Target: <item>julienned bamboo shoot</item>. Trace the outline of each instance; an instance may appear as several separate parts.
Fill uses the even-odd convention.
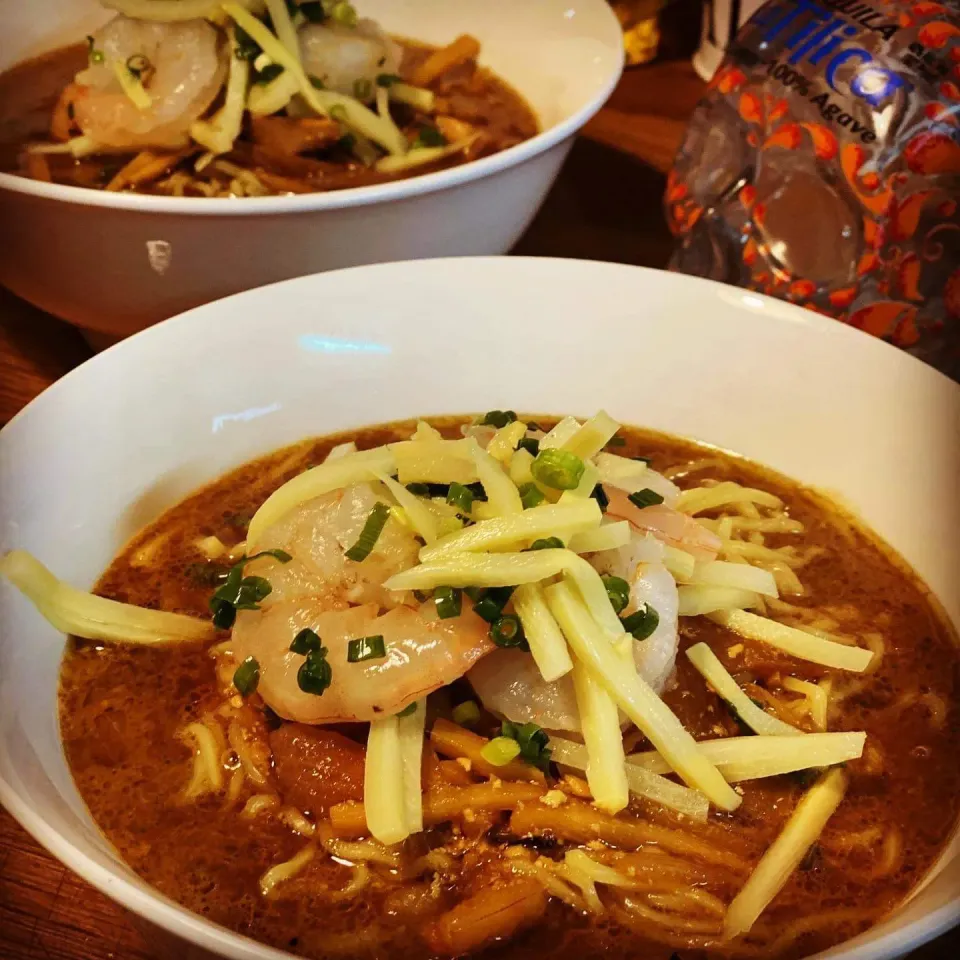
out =
[[[419,438],[413,440],[401,441],[391,444],[389,448],[395,460],[399,483],[406,484],[413,482],[446,483],[458,482],[465,484],[475,482],[478,478],[476,468],[471,455],[472,445],[467,439],[457,440],[432,440]]]
[[[300,474],[278,488],[259,508],[249,524],[247,537],[248,543],[255,544],[266,529],[302,503],[335,490],[357,483],[371,480],[374,472],[393,474],[395,467],[394,458],[389,448],[381,447],[325,462]]]
[[[813,844],[817,841],[826,824],[843,799],[847,786],[847,777],[841,769],[834,769],[827,772],[803,797],[782,831],[766,852],[742,889],[729,906],[724,923],[724,936],[729,939],[748,932],[756,920],[780,891]]]
[[[497,512],[498,517],[523,513],[523,505],[517,488],[504,471],[501,464],[483,449],[475,439],[471,439],[471,455],[475,465],[478,478],[483,487],[489,503]]]
[[[802,735],[802,731],[780,720],[759,707],[749,699],[707,644],[701,642],[687,649],[686,655],[696,669],[745,724],[760,735],[777,735],[781,736]]]
[[[565,635],[574,654],[608,690],[619,706],[668,760],[673,768],[689,785],[700,790],[721,809],[734,810],[741,804],[741,798],[726,782],[718,771],[697,750],[696,742],[666,705],[639,676],[623,669],[622,661],[569,584],[563,581],[546,589],[547,603]]]
[[[717,612],[709,615],[714,621],[745,638],[764,642],[792,656],[833,668],[859,672],[866,670],[873,658],[872,651],[854,646],[850,646],[822,638],[757,615],[738,610],[726,612]]]
[[[620,424],[611,418],[605,411],[601,410],[587,421],[568,439],[562,445],[562,449],[566,450],[586,461],[599,454],[620,428]]]
[[[437,517],[427,504],[409,491],[402,485],[383,473],[377,472],[373,475],[383,483],[406,514],[416,531],[428,545],[437,541],[439,525]]]
[[[545,682],[554,682],[571,671],[573,666],[564,637],[548,608],[542,587],[538,584],[531,583],[519,586],[513,594],[514,611],[520,618],[531,653]]]
[[[618,549],[627,545],[631,539],[630,525],[628,521],[619,521],[602,525],[598,528],[575,534],[571,537],[568,546],[572,552],[580,554],[597,552]]]
[[[813,733],[798,737],[794,735],[778,736],[749,736],[700,741],[697,747],[705,758],[717,767],[729,783],[758,779],[844,763],[862,756],[866,738],[864,732],[838,733]],[[656,750],[627,757],[627,768],[636,767],[655,774],[666,774],[673,771],[670,765]]]
[[[397,843],[409,836],[406,812],[406,796],[404,788],[404,767],[399,730],[399,721],[396,715],[371,722],[369,730],[365,760],[364,787],[364,811],[367,825],[372,836],[382,843],[388,845]]]
[[[709,801],[703,794],[696,790],[673,782],[660,774],[670,772],[669,765],[664,763],[658,772],[652,772],[643,765],[633,763],[627,758],[625,773],[629,792],[660,804],[685,815],[698,822],[706,822],[709,810]],[[554,762],[582,771],[586,770],[589,759],[586,747],[582,744],[552,736],[550,740],[551,758]],[[659,754],[650,754],[659,759]]]
[[[629,797],[625,768],[625,758],[617,705],[603,685],[592,677],[587,667],[579,660],[574,666],[572,675],[581,726],[587,752],[586,777],[596,805],[609,813],[616,813],[626,807]]]
[[[182,641],[202,641],[212,639],[216,632],[211,622],[189,616],[148,609],[104,598],[78,589],[60,580],[38,560],[25,550],[14,550],[0,558],[0,575],[5,576],[30,600],[49,623],[61,632],[92,640],[150,645]]]
[[[408,834],[423,832],[423,817],[421,775],[426,714],[426,700],[422,699],[416,702],[413,712],[397,718],[403,782],[402,792],[405,823]]]
[[[501,547],[552,535],[558,528],[570,532],[587,530],[600,524],[602,513],[596,500],[589,499],[560,504],[547,504],[489,520],[482,521],[458,533],[450,534],[420,550],[420,560],[426,562],[456,553],[497,549]]]
[[[678,588],[678,612],[680,616],[689,617],[703,615],[720,611],[736,610],[759,606],[759,594],[744,590],[721,586],[682,584]]]
[[[724,561],[712,561],[697,564],[689,582],[694,585],[706,585],[730,588],[756,593],[775,598],[779,595],[774,575],[767,570],[747,564]]]

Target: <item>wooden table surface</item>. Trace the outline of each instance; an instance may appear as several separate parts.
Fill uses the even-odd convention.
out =
[[[585,129],[539,215],[514,250],[521,254],[610,260],[663,268],[669,259],[670,239],[660,206],[665,176],[692,108],[704,89],[686,61],[674,60],[628,71],[605,108]],[[153,960],[158,954],[127,914],[53,859],[21,829],[5,811],[0,810],[0,960]],[[0,288],[0,425],[40,392],[92,354],[78,331],[20,302]],[[914,960],[956,960],[960,955],[960,932],[954,931],[915,953]]]

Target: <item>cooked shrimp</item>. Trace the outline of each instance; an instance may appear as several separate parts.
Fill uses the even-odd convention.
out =
[[[437,620],[435,605],[429,601],[417,609],[398,607],[378,617],[375,603],[332,612],[326,600],[312,597],[274,603],[260,611],[240,611],[233,632],[233,654],[239,661],[253,655],[260,665],[259,695],[281,718],[312,724],[372,720],[398,712],[429,693],[456,680],[494,647],[488,636],[489,626],[469,609],[456,619]],[[311,628],[322,640],[332,672],[331,685],[319,696],[303,692],[297,684],[297,673],[305,658],[289,650],[293,638],[304,628]],[[376,635],[383,636],[386,657],[351,664],[346,660],[349,640]]]
[[[118,15],[93,35],[92,49],[102,56],[102,61],[77,74],[76,82],[82,87],[74,99],[74,119],[84,134],[103,147],[120,150],[155,147],[176,149],[187,145],[190,125],[204,114],[220,90],[227,72],[226,55],[217,30],[204,20],[165,23],[142,21]],[[116,73],[116,65],[134,64],[151,102],[145,109],[138,107],[122,89]]]
[[[378,502],[389,504],[388,498],[379,494],[371,484],[359,484],[314,499],[302,505],[265,530],[255,542],[247,542],[247,554],[251,556],[263,550],[280,548],[291,555],[291,562],[283,564],[271,558],[263,558],[248,565],[245,572],[266,577],[273,587],[263,606],[308,597],[320,598],[327,604],[326,609],[338,609],[347,604],[375,603],[389,610],[403,598],[383,589],[382,583],[391,576],[416,564],[419,546],[412,531],[392,517],[388,519],[370,555],[359,564],[349,560],[343,555],[358,539],[369,515]]]
[[[374,99],[377,75],[398,73],[402,50],[373,20],[361,19],[354,28],[338,24],[307,24],[299,30],[301,60],[306,73],[322,82],[325,87],[336,92],[369,100]]]
[[[477,694],[487,708],[516,722],[534,722],[549,730],[580,730],[580,722],[572,679],[568,675],[553,683],[545,683],[531,655],[515,650],[496,650],[473,667],[468,677]],[[664,688],[674,669],[678,643],[678,598],[676,585],[671,575],[659,562],[643,562],[634,558],[650,556],[650,547],[639,537],[636,551],[629,546],[612,553],[613,559],[604,554],[602,564],[595,559],[595,565],[626,580],[631,585],[630,602],[626,612],[632,612],[647,603],[659,614],[659,624],[651,637],[633,644],[634,656],[639,674],[658,692]]]
[[[268,556],[249,563],[244,573],[266,577],[272,589],[257,611],[240,611],[234,628],[232,648],[237,661],[253,655],[260,665],[259,693],[275,712],[287,719],[311,724],[350,721],[367,721],[398,712],[413,701],[457,679],[492,648],[487,624],[468,609],[457,619],[439,620],[432,601],[416,609],[403,605],[408,595],[392,593],[381,586],[391,575],[416,564],[419,545],[412,532],[395,518],[389,518],[368,557],[359,563],[345,558],[345,551],[355,544],[375,504],[388,502],[381,485],[363,483],[310,500],[266,529],[247,549],[248,556],[265,549],[283,549],[292,556],[287,564]],[[327,658],[332,668],[332,684],[321,696],[305,693],[298,687],[297,674],[304,657],[289,650],[293,638],[305,627],[315,631],[328,651]],[[353,664],[346,662],[349,640],[376,635],[383,636],[387,657]]]
[[[714,560],[721,548],[721,539],[692,518],[663,504],[640,508],[629,500],[627,493],[609,484],[604,484],[604,491],[608,498],[607,515],[628,520],[633,527],[650,533],[663,542],[687,552],[699,560]]]

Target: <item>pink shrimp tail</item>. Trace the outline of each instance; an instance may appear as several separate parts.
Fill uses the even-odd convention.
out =
[[[648,532],[666,544],[688,552],[698,560],[708,561],[715,560],[723,543],[719,537],[692,518],[672,508],[662,505],[641,508],[632,503],[624,491],[610,485],[603,485],[609,501],[607,508],[607,514],[629,521],[636,529]]]

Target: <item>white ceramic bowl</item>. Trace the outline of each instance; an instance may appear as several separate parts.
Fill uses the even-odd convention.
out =
[[[708,441],[750,456],[802,481],[837,492],[916,568],[960,625],[960,497],[960,386],[878,340],[799,308],[711,282],[660,272],[595,262],[478,258],[381,265],[298,279],[198,308],[100,354],[45,392],[0,432],[0,550],[25,547],[77,585],[89,586],[130,535],[193,489],[243,461],[301,438],[396,418],[499,408],[588,415],[601,406],[622,420]],[[0,799],[34,836],[78,874],[152,923],[228,958],[278,958],[283,955],[210,924],[152,891],[120,862],[95,829],[71,781],[56,731],[56,690],[63,640],[11,587],[0,586]],[[826,955],[847,960],[890,960],[960,921],[960,862],[954,860],[902,912],[871,932]]]
[[[391,260],[504,253],[516,241],[536,213],[569,150],[574,134],[603,104],[619,76],[622,63],[622,31],[606,0],[358,0],[358,8],[391,32],[442,45],[461,33],[473,33],[482,43],[481,60],[524,95],[540,119],[544,131],[525,143],[474,163],[387,184],[312,195],[234,200],[140,196],[53,185],[0,174],[0,282],[41,308],[106,338],[122,336],[209,300],[276,281],[330,269]],[[79,40],[110,16],[93,0],[0,0],[0,70],[37,53]]]

